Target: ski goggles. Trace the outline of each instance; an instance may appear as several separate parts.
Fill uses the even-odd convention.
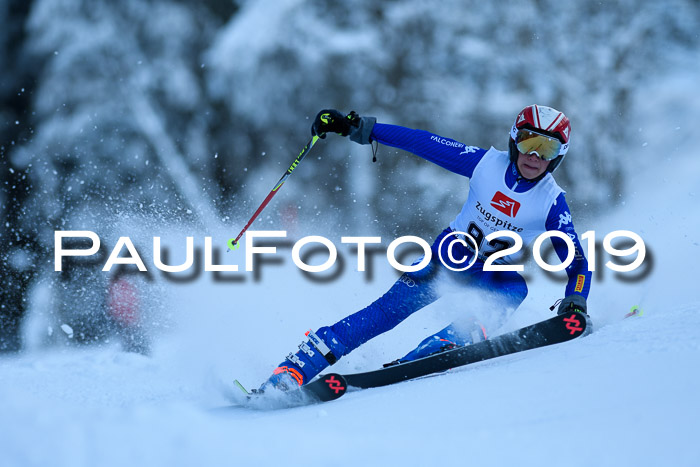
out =
[[[521,153],[526,155],[534,153],[541,159],[548,161],[555,159],[559,156],[562,145],[561,141],[554,137],[545,135],[529,129],[521,129],[517,131],[515,140],[517,148]]]

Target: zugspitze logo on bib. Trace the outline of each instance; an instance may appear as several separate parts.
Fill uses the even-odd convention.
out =
[[[520,203],[510,198],[501,192],[497,191],[494,196],[490,203],[492,207],[505,214],[511,217],[515,217],[521,205]]]

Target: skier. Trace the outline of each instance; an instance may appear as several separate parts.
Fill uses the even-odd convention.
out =
[[[547,106],[529,105],[518,114],[511,129],[508,151],[474,147],[424,131],[376,122],[375,117],[361,117],[352,111],[348,116],[334,109],[320,111],[312,124],[312,134],[325,138],[325,133],[337,133],[361,144],[376,142],[408,151],[453,172],[470,178],[468,198],[461,211],[445,230],[437,236],[431,248],[432,258],[420,271],[404,273],[384,295],[365,308],[333,324],[307,333],[308,341],[302,342],[297,353],[290,353],[261,387],[262,392],[271,387],[285,390],[307,383],[327,367],[369,340],[393,328],[413,313],[439,299],[441,291],[437,286],[439,277],[448,277],[460,285],[495,295],[504,314],[516,309],[528,294],[525,280],[515,271],[484,271],[484,262],[490,255],[513,245],[507,236],[485,242],[487,234],[501,230],[509,230],[518,233],[526,246],[544,231],[557,230],[568,236],[575,246],[575,258],[566,269],[569,279],[557,313],[576,312],[586,313],[591,276],[562,190],[551,175],[561,163],[569,149],[570,122],[563,113]],[[389,364],[409,361],[487,338],[481,326],[466,327],[453,324],[422,341],[415,349],[402,358]],[[564,239],[552,237],[551,241],[559,258],[564,262],[569,252]],[[506,264],[513,259],[512,255],[496,259],[493,264]],[[473,262],[467,270],[456,271]]]

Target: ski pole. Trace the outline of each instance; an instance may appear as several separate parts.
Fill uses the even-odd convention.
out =
[[[324,134],[319,135],[314,135],[311,139],[301,151],[294,161],[267,196],[238,235],[234,238],[229,239],[227,245],[232,250],[239,246],[238,241],[274,196],[279,190],[293,171],[310,151],[311,149]]]

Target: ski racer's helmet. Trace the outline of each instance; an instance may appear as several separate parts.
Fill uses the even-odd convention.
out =
[[[563,160],[569,148],[569,140],[571,128],[569,120],[562,112],[547,106],[531,105],[522,110],[518,115],[510,131],[509,152],[511,161],[516,163],[519,151],[525,154],[536,153],[540,158],[551,161],[544,175],[548,172],[553,172]]]

